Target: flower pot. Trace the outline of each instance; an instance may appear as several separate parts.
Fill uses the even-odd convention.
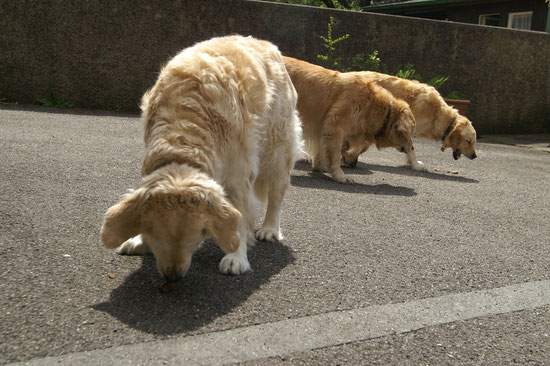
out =
[[[458,110],[459,114],[466,116],[468,105],[470,104],[470,100],[450,99],[444,98],[445,102],[450,106]]]

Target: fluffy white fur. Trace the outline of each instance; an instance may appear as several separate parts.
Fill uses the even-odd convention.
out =
[[[282,240],[280,225],[280,208],[295,160],[302,148],[300,123],[296,111],[297,96],[277,48],[270,43],[249,37],[231,36],[212,39],[183,50],[162,69],[154,87],[143,96],[142,107],[145,135],[146,154],[142,169],[143,179],[141,187],[131,192],[107,211],[101,234],[104,246],[117,249],[120,254],[143,254],[152,251],[156,257],[158,268],[168,281],[178,279],[188,270],[193,253],[204,239],[212,237],[226,253],[219,266],[221,273],[239,274],[251,269],[247,257],[247,245],[254,242],[255,204],[258,200],[267,204],[266,215],[262,228],[256,233],[257,240]]]

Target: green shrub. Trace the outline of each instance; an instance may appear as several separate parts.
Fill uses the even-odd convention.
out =
[[[331,15],[329,20],[328,27],[327,36],[319,36],[323,42],[323,46],[326,50],[326,55],[318,54],[317,57],[323,64],[326,68],[337,70],[342,70],[341,65],[341,58],[336,56],[336,50],[335,46],[337,43],[349,38],[350,34],[346,34],[340,37],[333,39],[332,33],[334,24],[334,19]]]
[[[342,62],[341,57],[337,56],[336,48],[336,44],[349,38],[349,34],[333,39],[334,18],[331,15],[328,25],[327,36],[319,36],[323,42],[323,46],[326,50],[326,54],[322,55],[320,54],[316,56],[321,62],[321,66],[331,69],[343,72],[352,71],[369,71],[380,72],[406,79],[416,80],[420,82],[424,82],[422,76],[415,70],[414,65],[409,63],[393,72],[389,71],[389,67],[381,62],[378,50],[374,50],[371,54],[359,53],[353,56],[351,60],[351,67],[345,67]],[[450,78],[447,76],[436,76],[425,83],[438,89]]]
[[[380,72],[382,67],[381,60],[378,56],[378,51],[376,50],[371,53],[372,54],[367,55],[363,53],[357,54],[352,58],[352,71],[373,71]]]
[[[50,98],[48,99],[40,99],[38,100],[39,104],[40,104],[47,107],[64,108],[72,108],[73,106],[72,104],[66,103],[61,101],[57,99],[56,95],[53,90],[51,91],[50,92]]]

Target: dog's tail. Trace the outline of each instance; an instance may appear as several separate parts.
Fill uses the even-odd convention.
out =
[[[295,141],[293,148],[293,155],[294,157],[293,166],[296,161],[301,160],[309,160],[309,155],[306,151],[305,143],[303,137],[303,133],[301,125],[301,121],[297,112],[295,112],[292,118],[293,118]]]

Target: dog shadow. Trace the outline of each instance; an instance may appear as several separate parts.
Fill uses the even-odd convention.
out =
[[[460,176],[458,175],[450,175],[443,172],[419,171],[414,170],[407,165],[399,166],[388,166],[358,162],[357,166],[347,172],[357,174],[364,174],[369,175],[374,173],[371,171],[378,171],[387,173],[426,178],[435,180],[450,181],[466,183],[479,183],[478,180]]]
[[[466,183],[479,183],[479,181],[474,179],[464,177],[457,175],[450,175],[442,172],[416,171],[406,165],[398,166],[389,166],[374,164],[368,164],[359,161],[355,168],[351,168],[342,166],[343,171],[347,174],[364,175],[372,175],[374,171],[417,177],[421,177],[429,179],[445,181],[450,181]],[[310,176],[315,177],[322,177],[327,178],[324,174],[311,171],[313,170],[310,163],[304,160],[301,160],[296,162],[294,170],[310,172]]]
[[[414,189],[398,186],[394,186],[387,184],[381,184],[369,185],[360,183],[346,184],[340,183],[333,180],[323,173],[313,172],[308,176],[291,176],[291,185],[293,186],[307,188],[335,190],[350,193],[396,196],[414,196],[417,194]]]
[[[162,294],[158,287],[163,281],[157,269],[154,257],[149,255],[143,257],[141,268],[128,276],[120,287],[112,290],[109,300],[92,306],[92,308],[105,312],[131,327],[147,333],[159,335],[175,335],[197,329],[228,313],[243,302],[263,284],[295,260],[291,249],[278,242],[258,242],[248,250],[248,256],[254,271],[237,276],[231,276],[220,273],[216,268],[224,253],[212,242],[207,240],[195,254],[189,271],[170,293]]]

